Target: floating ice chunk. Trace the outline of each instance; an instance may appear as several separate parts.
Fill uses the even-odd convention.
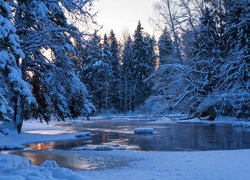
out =
[[[102,145],[98,146],[93,146],[91,147],[87,146],[72,148],[72,150],[85,150],[100,151],[105,151],[120,150],[124,150],[128,149],[126,147],[118,146],[111,146],[105,145]]]
[[[94,148],[94,150],[99,151],[111,151],[114,149],[110,146],[98,146]]]
[[[89,137],[93,134],[90,132],[82,132],[74,136],[77,138],[84,138]]]
[[[152,128],[137,128],[135,129],[134,130],[134,134],[153,134],[154,133],[154,129]]]

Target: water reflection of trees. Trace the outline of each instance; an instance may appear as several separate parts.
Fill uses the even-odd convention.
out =
[[[228,126],[202,125],[172,125],[174,126],[158,129],[156,134],[149,136],[137,135],[133,138],[130,138],[129,143],[134,144],[132,143],[139,145],[142,150],[153,150],[158,151],[167,150],[171,151],[172,150],[216,150],[237,149],[250,148],[250,134],[245,131],[239,131],[235,130]]]
[[[103,144],[108,145],[118,145],[127,146],[128,148],[135,147],[139,146],[141,150],[147,151],[151,150],[158,151],[168,150],[166,151],[183,150],[216,150],[235,149],[239,149],[250,148],[250,132],[245,130],[241,128],[233,128],[230,126],[220,126],[205,124],[204,125],[198,124],[172,124],[168,125],[160,125],[156,126],[156,133],[152,135],[140,135],[126,134],[114,132],[100,131],[92,132],[95,134],[91,138],[91,140],[83,139],[74,140],[68,141],[59,141],[44,143],[40,143],[31,145],[29,149],[38,150],[66,149],[71,149],[71,148],[89,145],[99,145]],[[124,124],[123,128],[127,129],[129,127]]]

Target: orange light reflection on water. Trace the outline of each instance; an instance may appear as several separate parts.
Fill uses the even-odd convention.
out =
[[[52,150],[52,144],[48,143],[39,143],[35,144],[31,144],[29,148],[27,149],[36,150]]]

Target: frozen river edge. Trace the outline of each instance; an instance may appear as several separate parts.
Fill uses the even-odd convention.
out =
[[[213,151],[191,152],[151,152],[129,151],[94,152],[93,153],[100,153],[104,156],[121,157],[121,156],[127,159],[138,159],[133,161],[127,166],[112,169],[108,169],[88,171],[77,171],[75,172],[65,168],[59,167],[54,163],[46,163],[40,166],[32,165],[29,160],[19,156],[4,154],[0,154],[0,180],[9,179],[17,180],[40,179],[107,179],[173,179],[231,179],[244,180],[250,178],[250,163],[249,158],[250,150],[237,150],[233,151]],[[66,129],[52,125],[49,126],[32,121],[31,122],[27,122],[24,128],[25,133],[20,136],[16,135],[10,136],[1,136],[0,146],[14,145],[19,146],[25,143],[28,143],[36,141],[44,141],[64,139],[71,139],[75,138],[76,133],[63,134]],[[42,135],[45,129],[50,135]]]

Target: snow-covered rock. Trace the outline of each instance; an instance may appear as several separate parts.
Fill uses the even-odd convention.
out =
[[[134,134],[153,134],[154,133],[154,129],[152,128],[137,128],[135,129],[134,130]]]

